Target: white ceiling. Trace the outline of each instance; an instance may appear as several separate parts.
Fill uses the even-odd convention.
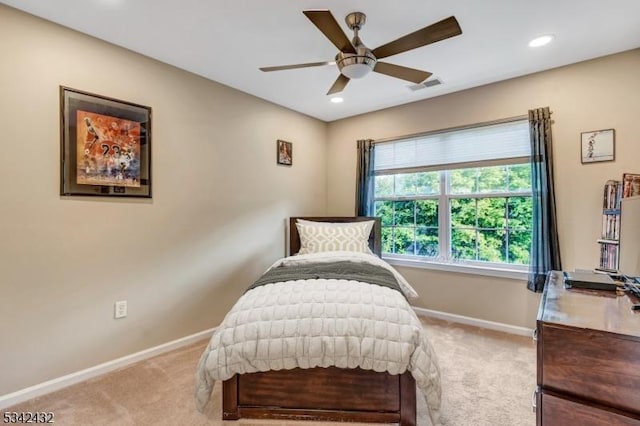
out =
[[[322,120],[329,121],[427,98],[618,52],[640,47],[640,0],[398,0],[269,0],[0,0],[5,4],[129,49]],[[360,33],[362,41],[371,49],[452,15],[456,17],[463,31],[462,35],[390,57],[384,61],[432,72],[444,84],[414,92],[408,88],[412,83],[375,73],[351,82],[342,94],[344,104],[332,104],[326,94],[338,75],[336,65],[266,73],[259,71],[259,67],[333,60],[337,49],[301,12],[308,9],[329,9],[351,39],[352,34],[343,19],[351,11],[361,11],[367,15],[367,21]],[[549,33],[556,37],[550,45],[534,49],[526,45],[533,37]]]

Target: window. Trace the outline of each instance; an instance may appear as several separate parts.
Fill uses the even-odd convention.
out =
[[[406,139],[375,143],[374,215],[381,217],[383,252],[385,256],[449,264],[458,263],[514,269],[524,269],[529,262],[532,216],[530,153],[528,121],[524,120],[507,122],[434,133]]]

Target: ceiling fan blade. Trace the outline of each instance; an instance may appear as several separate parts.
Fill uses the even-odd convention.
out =
[[[308,10],[303,12],[314,24],[341,52],[350,53],[356,53],[355,49],[329,10]]]
[[[342,74],[341,73],[330,89],[327,93],[327,95],[329,95],[343,91],[347,84],[349,83],[350,79]]]
[[[391,42],[376,48],[372,52],[376,58],[380,59],[420,47],[452,37],[463,33],[455,17],[452,16],[443,20],[419,30],[399,38]]]
[[[261,71],[266,72],[285,70],[312,67],[330,65],[335,63],[327,61],[325,62],[320,62],[300,64],[279,66],[265,67],[259,68]]]
[[[393,77],[413,82],[417,84],[421,83],[431,76],[432,73],[397,65],[383,62],[377,62],[373,70],[373,71]]]

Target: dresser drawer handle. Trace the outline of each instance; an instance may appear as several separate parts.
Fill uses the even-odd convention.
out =
[[[535,341],[539,340],[538,339],[538,330],[536,327],[533,331],[532,335],[532,339]]]
[[[536,413],[537,405],[537,397],[538,391],[536,388],[533,392],[532,399],[532,410],[535,414]]]

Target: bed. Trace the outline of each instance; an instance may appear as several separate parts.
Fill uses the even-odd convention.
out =
[[[391,289],[364,283],[359,280],[349,280],[349,284],[373,292],[370,300],[384,300],[385,307],[374,303],[370,309],[377,312],[388,312],[400,325],[391,322],[385,327],[401,330],[390,342],[376,341],[369,345],[368,335],[346,341],[347,349],[323,337],[321,350],[331,353],[334,358],[290,358],[280,354],[285,361],[247,360],[244,353],[241,363],[237,362],[238,353],[232,353],[231,345],[240,346],[235,342],[224,349],[220,349],[226,339],[215,334],[200,360],[196,377],[196,399],[200,410],[207,404],[213,380],[223,380],[222,412],[224,421],[244,418],[347,421],[373,423],[394,423],[407,426],[416,424],[416,375],[427,402],[428,423],[438,424],[440,393],[439,373],[437,362],[420,324],[405,298],[412,289],[403,281],[410,288]],[[381,226],[379,218],[355,217],[292,217],[290,221],[289,257],[277,261],[269,270],[298,264],[316,266],[320,263],[333,266],[335,261],[342,261],[345,256],[349,263],[380,264],[391,271],[400,280],[399,274],[379,258],[381,251]],[[362,253],[337,251],[297,255],[303,245],[296,223],[305,225],[325,222],[328,226],[373,223],[365,244],[372,253]],[[297,281],[287,280],[249,289],[240,299],[254,295],[256,299],[265,300],[277,286],[292,285]],[[302,285],[326,285],[330,291],[335,283],[342,285],[342,280],[320,279],[303,281],[284,291],[287,295]],[[299,349],[292,349],[278,343],[277,350],[283,352],[299,352],[300,342],[296,340]],[[242,314],[234,306],[223,322],[227,324],[229,317]],[[338,351],[352,351],[357,343],[356,356],[346,355]],[[408,335],[407,342],[400,340],[399,334]],[[262,353],[271,352],[271,347],[265,346]],[[281,309],[291,309],[290,305],[280,304]],[[378,354],[370,356],[367,347]],[[314,295],[316,287],[309,287]],[[312,347],[304,350],[312,354]],[[236,336],[237,331],[226,336]],[[257,353],[260,348],[251,347]],[[337,294],[341,301],[344,295]]]

